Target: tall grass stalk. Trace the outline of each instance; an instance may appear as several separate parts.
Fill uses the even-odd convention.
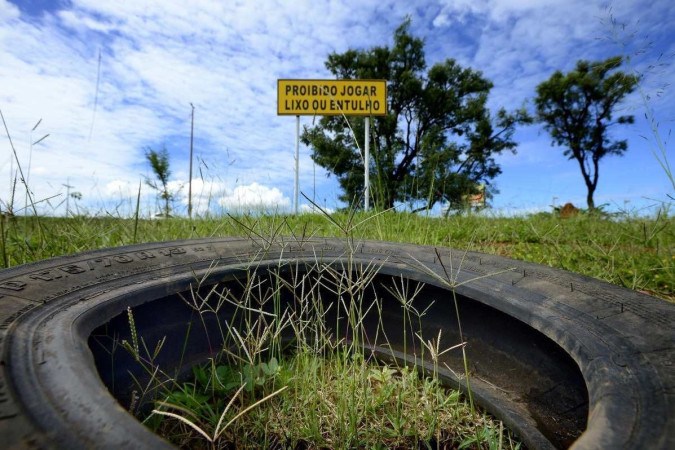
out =
[[[19,172],[21,181],[26,191],[26,194],[37,221],[39,234],[40,238],[44,240],[45,234],[41,224],[32,193],[27,183],[27,179],[24,175],[22,167],[12,140],[10,132],[1,109],[0,110],[0,117],[2,120],[3,124],[12,152],[14,159],[17,164],[17,169]],[[12,211],[8,211],[8,213],[12,213]]]
[[[660,132],[659,124],[651,104],[651,97],[646,91],[644,85],[645,73],[638,70],[634,62],[633,56],[628,49],[628,38],[623,38],[622,33],[626,28],[626,24],[619,22],[614,15],[610,6],[608,11],[610,30],[610,39],[619,46],[621,52],[625,63],[630,71],[640,80],[637,87],[644,110],[644,116],[649,124],[650,130],[655,148],[650,145],[650,151],[666,175],[671,184],[672,191],[668,196],[671,200],[675,200],[675,176],[671,167],[668,157],[667,145]],[[662,64],[663,52],[649,65],[649,69],[653,69]],[[646,49],[650,47],[652,43],[648,43],[645,49],[641,49],[636,54],[641,53],[645,53]],[[648,137],[643,136],[644,140],[649,141]],[[633,32],[631,39],[635,34]]]
[[[343,218],[333,218],[333,225],[351,238],[343,256],[335,260],[317,259],[307,264],[279,262],[277,266],[261,266],[258,257],[242,264],[245,269],[241,277],[222,286],[206,284],[215,266],[196,276],[190,293],[182,295],[183,301],[200,316],[199,321],[208,335],[205,316],[214,315],[220,336],[207,336],[210,348],[216,356],[206,365],[193,368],[194,381],[179,381],[165,374],[153,363],[159,344],[152,350],[132,332],[131,342],[123,342],[123,347],[133,354],[153,381],[153,385],[136,380],[140,406],[154,399],[154,409],[145,422],[178,444],[203,439],[212,449],[225,445],[260,445],[260,439],[265,439],[265,446],[295,446],[302,445],[336,448],[372,447],[377,445],[415,447],[421,443],[444,445],[451,442],[458,446],[479,440],[497,445],[499,425],[491,425],[475,412],[472,402],[465,406],[456,393],[448,392],[437,380],[441,355],[464,346],[463,341],[446,349],[441,348],[441,334],[427,341],[422,334],[422,319],[430,305],[419,311],[416,300],[424,285],[403,278],[395,279],[381,291],[377,288],[379,264],[359,262],[355,256],[358,246],[353,234],[355,224],[367,220],[348,215]],[[413,360],[382,365],[368,349],[391,349],[381,317],[385,292],[404,310],[405,354],[412,349]],[[280,223],[240,222],[246,234],[263,244],[263,251],[271,245],[298,244],[279,231],[289,223],[282,219]],[[421,376],[409,364],[421,361],[423,366],[428,354],[435,369]],[[222,324],[218,312],[227,304],[235,309]],[[376,330],[369,329],[372,315],[377,315]],[[490,429],[485,438],[477,430]],[[130,326],[134,326],[133,315],[129,313]]]
[[[140,202],[142,182],[139,182],[139,186],[136,200],[136,204],[134,216],[133,237],[132,243],[133,242],[134,243],[138,242],[137,239],[138,227],[140,207]]]

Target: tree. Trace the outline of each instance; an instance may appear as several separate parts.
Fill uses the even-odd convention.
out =
[[[165,217],[170,217],[171,208],[170,203],[173,199],[173,194],[169,191],[168,184],[171,173],[169,163],[168,151],[164,148],[159,152],[147,147],[145,152],[145,156],[151,167],[158,181],[145,177],[145,183],[158,192],[158,196],[164,201],[164,207],[162,215]]]
[[[595,208],[594,195],[598,182],[600,160],[609,155],[623,155],[627,149],[627,140],[611,141],[608,136],[608,128],[613,125],[634,123],[633,115],[623,115],[613,120],[614,109],[621,100],[635,89],[639,79],[635,76],[614,70],[622,65],[622,57],[613,57],[604,61],[594,62],[578,61],[575,69],[565,75],[559,71],[554,72],[550,79],[538,85],[536,100],[537,120],[542,123],[553,139],[552,144],[567,147],[563,154],[569,158],[578,161],[587,190],[587,204],[590,211]]]
[[[477,71],[463,68],[451,58],[426,70],[423,40],[410,35],[410,19],[406,21],[394,32],[394,47],[375,47],[368,50],[349,50],[341,54],[333,53],[328,56],[326,66],[337,79],[387,79],[388,115],[371,120],[374,140],[370,170],[374,203],[381,208],[390,208],[397,202],[406,202],[423,209],[432,207],[439,201],[461,202],[462,195],[475,194],[480,183],[488,183],[501,172],[493,157],[505,150],[514,150],[516,145],[511,139],[516,123],[529,120],[523,110],[511,115],[502,109],[493,120],[486,105],[489,92],[493,85]],[[302,135],[303,143],[312,147],[312,159],[337,177],[343,190],[341,200],[352,203],[363,197],[364,179],[363,146],[364,118],[331,116],[322,118],[315,127],[306,127]]]

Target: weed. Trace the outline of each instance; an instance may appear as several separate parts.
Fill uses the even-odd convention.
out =
[[[441,355],[464,347],[464,342],[442,349],[440,332],[433,340],[422,336],[422,319],[429,306],[419,309],[416,299],[424,285],[402,278],[380,277],[378,264],[355,262],[355,240],[350,240],[345,255],[338,260],[298,264],[279,263],[277,267],[260,266],[256,260],[248,261],[243,275],[226,285],[210,285],[206,282],[213,267],[196,278],[192,289],[181,298],[197,314],[207,335],[209,352],[216,355],[206,364],[192,367],[192,377],[184,382],[166,375],[154,361],[156,356],[132,328],[130,341],[121,343],[143,367],[152,382],[142,382],[136,377],[134,390],[140,394],[136,410],[146,424],[179,446],[246,447],[356,448],[380,446],[406,448],[425,446],[479,446],[511,441],[493,421],[476,412],[469,389],[469,402],[465,402],[460,394],[441,385],[437,374]],[[386,336],[391,330],[381,319],[386,302],[397,304],[404,310],[404,351],[415,355],[413,361],[392,360],[386,365],[377,355],[394,348]],[[286,241],[281,229],[288,226],[286,219],[268,224],[268,230],[260,230],[261,221],[238,222],[245,232],[265,248]],[[355,217],[346,215],[346,223],[334,218],[335,227],[350,236]],[[219,336],[208,336],[207,317],[213,315]],[[424,372],[426,356],[435,369]],[[150,415],[143,415],[148,401],[153,405]],[[135,327],[132,311],[127,313],[130,327]],[[456,282],[456,274],[445,273],[452,284]],[[467,386],[469,367],[464,354]],[[229,313],[220,314],[227,304]]]

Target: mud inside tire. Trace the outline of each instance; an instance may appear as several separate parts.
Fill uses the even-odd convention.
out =
[[[452,292],[456,292],[472,376],[472,390],[479,404],[517,433],[529,448],[675,448],[675,376],[673,372],[675,307],[663,301],[579,275],[504,258],[458,250],[378,242],[349,242],[337,239],[314,239],[307,241],[256,242],[244,239],[206,239],[137,245],[57,258],[0,272],[0,346],[0,437],[12,447],[77,448],[170,447],[127,413],[132,394],[129,371],[136,370],[129,355],[117,354],[112,364],[108,343],[127,337],[126,309],[133,308],[139,335],[149,342],[168,337],[161,354],[163,366],[179,371],[212,356],[219,346],[208,326],[192,327],[185,353],[186,324],[196,317],[180,296],[198,279],[205,280],[204,286],[232,286],[252,270],[305,271],[317,263],[345,268],[345,262],[378,267],[372,291],[382,298],[390,342],[401,328],[400,311],[386,286],[401,278],[425,285],[419,300],[432,305],[422,324],[424,336],[435,337],[440,329],[450,345],[459,341]],[[414,352],[403,353],[400,346],[383,350],[374,339],[369,348],[381,357],[415,362]],[[451,369],[441,374],[449,385],[463,387]],[[445,362],[452,369],[462,363],[451,353]],[[221,321],[233,312],[223,308]],[[292,304],[291,294],[284,302]]]

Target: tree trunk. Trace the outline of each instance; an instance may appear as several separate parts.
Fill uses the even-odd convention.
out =
[[[587,206],[589,211],[593,211],[595,207],[593,196],[597,185],[598,177],[598,161],[594,159],[593,161],[594,165],[594,172],[589,174],[590,168],[587,169],[585,165],[585,152],[577,149],[573,149],[573,154],[579,165],[585,183],[587,187]]]
[[[594,189],[588,188],[587,198],[587,202],[588,210],[592,212],[595,208],[594,199],[593,200]]]

